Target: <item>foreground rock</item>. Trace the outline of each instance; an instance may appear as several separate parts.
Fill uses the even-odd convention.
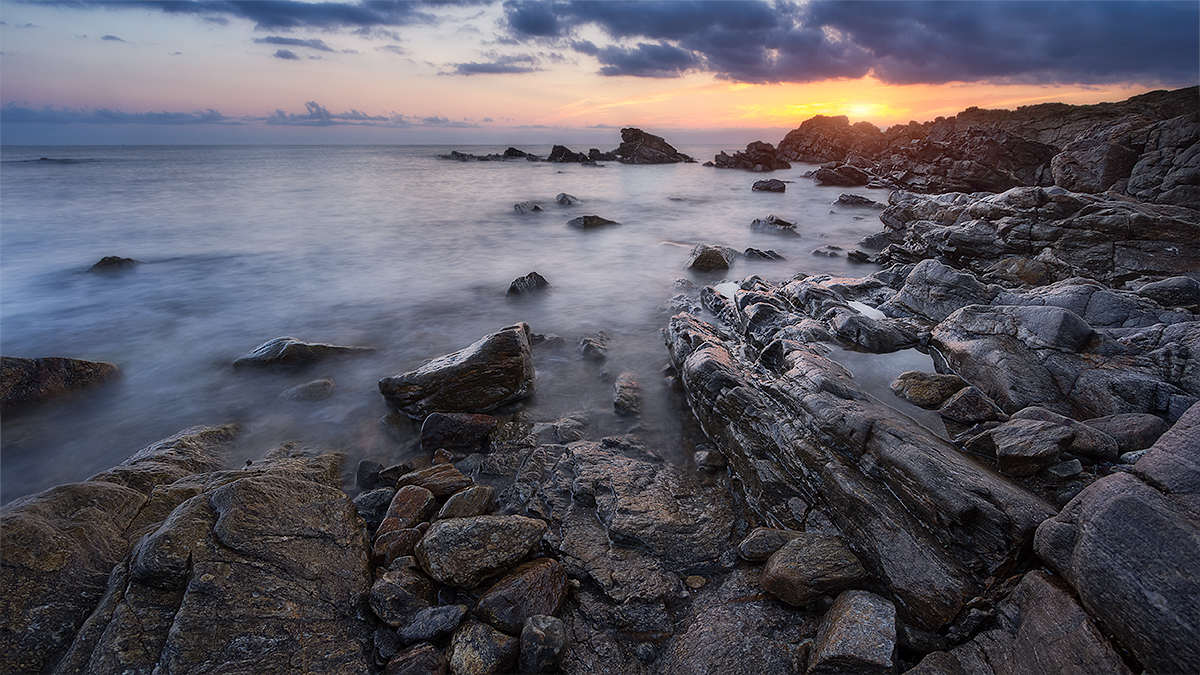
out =
[[[373,351],[371,347],[343,346],[321,343],[311,343],[302,341],[292,337],[278,337],[260,345],[251,351],[235,360],[232,365],[239,367],[256,366],[298,366],[307,365],[334,356]]]
[[[822,619],[807,673],[811,675],[837,675],[853,673],[857,675],[885,675],[894,672],[894,655],[896,639],[896,626],[895,609],[887,599],[866,591],[847,591],[840,594],[832,606]]]
[[[1082,605],[1135,654],[1150,673],[1194,672],[1200,669],[1200,595],[1196,586],[1200,573],[1200,499],[1197,489],[1200,479],[1200,405],[1195,405],[1137,462],[1132,473],[1114,473],[1089,486],[1060,513],[1037,528],[1036,551],[1078,592]]]
[[[467,518],[455,518],[434,523],[416,549],[416,557],[428,574],[437,581],[462,588],[472,588],[484,578],[505,569],[525,556],[541,538],[546,528],[544,521],[518,516],[478,516]]]
[[[622,143],[614,152],[620,162],[628,164],[662,164],[688,162],[696,162],[692,158],[679,152],[661,137],[648,133],[636,128],[623,128],[621,132]]]
[[[435,359],[416,370],[379,380],[379,388],[385,399],[403,412],[415,418],[423,418],[433,412],[487,412],[500,406],[532,395],[536,385],[532,359],[531,332],[529,324],[521,323],[500,330],[457,352]]]
[[[6,356],[0,358],[0,405],[5,412],[35,403],[53,399],[104,382],[119,374],[119,368],[112,363],[53,357],[33,359]]]

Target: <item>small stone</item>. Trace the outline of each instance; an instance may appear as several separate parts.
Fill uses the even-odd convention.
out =
[[[436,512],[437,505],[434,493],[425,488],[413,485],[406,485],[398,488],[389,505],[387,512],[376,533],[376,537],[391,531],[414,527],[419,522],[427,520]]]
[[[766,218],[761,218],[753,220],[750,226],[751,230],[780,234],[796,235],[796,223],[790,222],[778,217],[773,214],[769,214]]]
[[[509,296],[518,295],[527,295],[547,290],[553,286],[543,277],[535,271],[528,274],[513,281],[505,294]]]
[[[379,481],[379,474],[383,467],[380,463],[373,460],[365,459],[358,463],[356,471],[356,486],[361,490],[365,491],[374,489]]]
[[[578,204],[583,200],[567,193],[559,193],[555,199],[557,203],[570,206]]]
[[[130,269],[142,263],[134,259],[115,256],[106,256],[101,259],[90,267],[88,271],[95,273],[110,272]]]
[[[941,407],[956,393],[969,384],[957,375],[947,375],[913,370],[902,373],[890,384],[894,394],[922,408],[932,409]]]
[[[520,639],[506,635],[483,623],[470,619],[454,633],[449,649],[449,659],[451,670],[456,675],[496,675],[510,671],[517,665],[520,651]]]
[[[788,543],[804,533],[798,531],[760,527],[755,527],[737,547],[738,556],[749,561],[761,561],[766,560]]]
[[[1146,413],[1124,413],[1094,419],[1084,420],[1083,424],[1103,432],[1115,440],[1118,445],[1118,450],[1121,454],[1148,448],[1169,429],[1169,425],[1162,419],[1154,415]]]
[[[1120,463],[1130,465],[1136,464],[1146,453],[1147,449],[1142,449],[1123,453],[1120,457]]]
[[[372,610],[381,621],[394,628],[404,625],[414,613],[430,606],[436,601],[436,593],[434,585],[430,580],[411,568],[403,567],[399,569],[388,569],[373,583],[369,596],[369,603]]]
[[[304,342],[292,337],[278,337],[260,345],[234,361],[233,365],[238,367],[251,366],[297,366],[310,364],[332,356],[373,351],[370,347],[345,346]]]
[[[521,631],[519,668],[522,673],[542,673],[556,670],[565,652],[567,636],[566,627],[563,621],[554,616],[534,615],[526,621]]]
[[[354,498],[353,502],[359,514],[367,524],[369,531],[374,532],[385,517],[395,492],[392,488],[384,487],[365,492]]]
[[[372,547],[372,559],[377,567],[387,567],[398,558],[412,555],[416,544],[423,537],[423,530],[415,528],[406,528],[384,532],[376,536]]]
[[[617,413],[636,417],[640,414],[642,397],[640,384],[635,373],[631,372],[623,372],[614,383],[614,399],[613,403],[614,409]]]
[[[523,215],[536,212],[543,212],[541,208],[530,201],[525,201],[514,204],[513,208],[516,213]]]
[[[557,561],[549,558],[542,558],[519,565],[513,569],[481,596],[473,612],[479,619],[505,632],[512,634],[518,633],[529,617],[537,615],[553,615],[558,612],[566,598],[568,588],[566,571]]]
[[[1069,427],[1050,422],[1035,420],[1018,419],[1007,422],[988,433],[995,445],[998,467],[1001,472],[1011,476],[1023,477],[1032,475],[1057,462],[1064,448],[1074,437],[1074,431]]]
[[[444,448],[453,452],[470,453],[487,446],[488,440],[498,424],[496,418],[490,415],[465,413],[444,413],[434,412],[427,416],[421,425],[421,441],[422,449],[429,453]]]
[[[384,675],[446,675],[448,663],[442,652],[430,644],[421,644],[399,653],[390,660],[384,671]]]
[[[495,489],[490,486],[477,485],[465,489],[456,493],[450,497],[437,515],[435,520],[469,517],[484,515],[492,509],[495,499]]]
[[[1042,472],[1045,478],[1054,481],[1059,481],[1080,475],[1082,472],[1082,463],[1077,459],[1072,459],[1049,466]]]
[[[1078,481],[1071,481],[1060,486],[1055,492],[1055,502],[1058,506],[1063,507],[1083,491],[1084,487],[1083,483]]]
[[[579,340],[579,353],[585,358],[596,361],[601,361],[607,359],[608,339],[605,333],[601,332],[595,337],[581,337]]]
[[[568,226],[580,229],[589,229],[612,225],[619,225],[620,223],[595,215],[584,215],[568,221]]]
[[[335,382],[329,378],[316,380],[290,388],[281,393],[280,398],[285,400],[298,401],[315,401],[327,399],[334,394],[336,387]]]
[[[982,422],[1007,419],[1005,415],[998,405],[979,389],[973,386],[964,386],[951,396],[938,410],[939,414],[945,418],[963,425],[970,425]]]
[[[418,611],[407,625],[400,628],[398,634],[400,641],[406,645],[423,641],[433,641],[456,630],[467,614],[468,609],[465,605],[455,604],[455,605],[432,607]]]
[[[745,257],[753,259],[777,261],[786,259],[783,255],[772,249],[762,250],[749,247],[742,253]]]
[[[861,675],[889,675],[895,672],[893,657],[897,635],[894,605],[886,599],[867,591],[849,590],[839,595],[830,609],[822,618],[814,644],[814,648],[807,675],[841,675],[846,672]]]
[[[452,464],[432,464],[428,467],[411,472],[400,477],[397,481],[397,489],[407,485],[419,486],[426,489],[438,497],[445,497],[453,494],[472,485],[471,479],[463,474]]]
[[[649,642],[641,642],[635,647],[635,652],[639,660],[645,663],[650,663],[654,661],[658,655],[654,645]]]
[[[543,520],[514,516],[479,516],[436,521],[416,547],[415,554],[423,569],[439,582],[463,588],[472,588],[485,578],[502,570],[524,557],[540,540],[547,527]]]
[[[693,590],[697,590],[703,587],[708,582],[703,576],[695,575],[690,575],[685,578],[684,581],[687,586]]]
[[[786,191],[786,185],[782,180],[774,179],[755,181],[752,186],[752,191],[764,191],[777,192],[781,193]]]
[[[828,245],[812,250],[812,255],[820,257],[828,257],[830,258],[839,256],[840,247],[829,245]]]
[[[694,462],[698,470],[703,471],[716,471],[726,467],[727,463],[723,454],[718,451],[710,450],[697,450],[693,455]]]
[[[444,448],[440,448],[433,452],[431,460],[433,464],[447,464],[453,462],[454,455],[448,450]]]
[[[803,606],[823,594],[832,593],[851,587],[866,578],[866,572],[857,557],[849,550],[841,539],[831,535],[802,533],[781,548],[768,559],[759,582],[765,590],[793,606]]]

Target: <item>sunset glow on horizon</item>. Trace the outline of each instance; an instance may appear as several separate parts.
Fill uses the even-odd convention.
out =
[[[0,107],[3,143],[256,142],[494,143],[615,138],[611,129],[632,126],[711,138],[725,129],[777,143],[775,135],[816,115],[843,115],[882,127],[951,116],[968,107],[1006,108],[1053,101],[1080,104],[1116,101],[1157,89],[1197,84],[1197,3],[1188,2],[883,2],[502,2],[491,3],[225,2],[1,2]],[[1064,27],[1087,24],[1089,31],[1067,34]]]

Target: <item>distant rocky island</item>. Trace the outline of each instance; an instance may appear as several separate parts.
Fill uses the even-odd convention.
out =
[[[533,352],[563,342],[518,322],[409,372],[382,377],[378,389],[395,413],[421,420],[421,458],[391,467],[364,459],[352,488],[341,483],[340,455],[288,443],[244,467],[227,464],[237,426],[190,427],[84,482],[64,485],[9,503],[0,515],[0,671],[15,673],[628,673],[985,674],[1200,673],[1200,91],[1196,87],[1092,106],[1047,104],[1006,111],[969,109],[952,118],[881,129],[841,117],[814,117],[773,145],[761,141],[711,164],[765,173],[798,162],[820,165],[809,178],[829,184],[890,186],[878,233],[859,242],[872,271],[861,277],[748,278],[681,292],[663,333],[671,388],[686,429],[699,439],[692,466],[671,465],[636,435],[594,438],[581,417],[528,422],[504,411],[534,391]],[[877,354],[915,348],[931,354],[937,372],[907,371],[891,384],[896,397],[937,414],[944,428],[930,429],[865,391],[830,355],[835,347]],[[4,358],[4,410],[54,398],[113,375],[111,363]],[[628,128],[614,153],[560,151],[535,161],[651,163],[691,161],[659,137]],[[238,360],[243,367],[275,368],[354,355],[354,348],[277,337]],[[637,417],[644,393],[634,374],[614,378],[614,413]],[[723,270],[736,251],[697,246],[692,262]],[[608,339],[602,334],[579,341],[578,358],[603,359]],[[540,292],[546,281],[535,273],[514,281],[511,293]],[[462,161],[529,161],[515,148],[496,156],[451,156]],[[792,223],[770,217],[760,227],[786,230]],[[321,396],[320,380],[294,395]]]

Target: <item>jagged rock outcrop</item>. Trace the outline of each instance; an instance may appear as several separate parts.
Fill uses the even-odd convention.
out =
[[[772,144],[761,141],[756,141],[749,144],[745,151],[740,151],[731,156],[722,151],[714,157],[712,165],[718,168],[742,169],[760,172],[766,172],[791,168],[790,163],[780,156],[776,149]]]
[[[847,116],[828,116],[818,115],[800,124],[798,128],[788,133],[779,144],[777,154],[788,160],[807,163],[844,162],[849,156],[872,157],[883,148],[885,141],[883,133],[875,126],[864,121],[851,125]]]
[[[659,164],[689,162],[694,162],[694,159],[679,152],[661,137],[648,133],[636,128],[625,128],[621,130],[622,144],[613,152],[620,162],[628,164]]]

